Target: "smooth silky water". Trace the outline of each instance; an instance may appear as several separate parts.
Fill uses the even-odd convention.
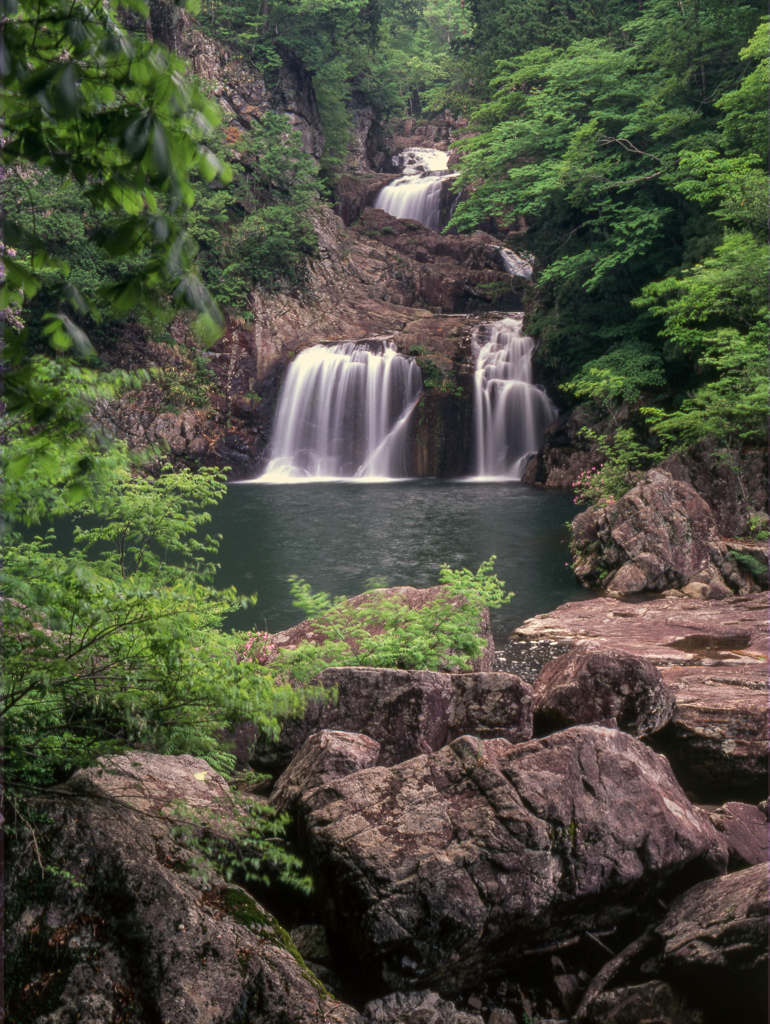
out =
[[[420,587],[435,586],[441,564],[474,570],[492,554],[497,555],[496,572],[517,596],[491,616],[497,644],[525,619],[586,595],[565,563],[569,559],[567,521],[576,513],[572,497],[515,483],[414,480],[377,483],[350,482],[287,484],[242,483],[229,485],[224,501],[214,510],[209,532],[221,534],[219,585],[233,585],[242,593],[258,592],[258,605],[229,617],[229,628],[279,631],[298,622],[305,616],[292,605],[288,577],[294,574],[308,581],[313,589],[348,596],[362,592],[374,578],[383,586],[409,585]]]

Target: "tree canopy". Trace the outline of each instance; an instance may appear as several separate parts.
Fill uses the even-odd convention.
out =
[[[563,48],[539,47],[498,63],[493,98],[476,112],[469,138],[461,140],[461,200],[451,224],[463,231],[491,221],[500,233],[523,216],[529,226],[525,244],[536,255],[537,284],[527,322],[541,341],[540,357],[561,380],[618,346],[645,346],[658,354],[666,366],[670,402],[682,403],[688,418],[656,418],[656,430],[670,439],[677,423],[684,439],[716,430],[718,422],[709,414],[696,429],[697,411],[718,404],[725,414],[741,383],[735,377],[735,350],[752,378],[739,429],[718,429],[718,438],[756,440],[763,434],[764,380],[757,344],[766,317],[767,85],[767,26],[754,6],[726,4],[719,0],[681,4],[653,0],[613,38],[582,38]]]

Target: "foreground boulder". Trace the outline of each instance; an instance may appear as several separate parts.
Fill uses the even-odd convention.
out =
[[[743,667],[727,661],[721,665],[689,668],[671,667],[661,672],[665,681],[675,695],[676,707],[671,722],[652,739],[655,747],[668,756],[677,775],[685,785],[705,798],[714,796],[739,796],[756,799],[767,793],[768,769],[767,745],[768,729],[767,661]]]
[[[576,553],[574,565],[577,576],[584,584],[604,587],[623,594],[684,588],[696,579],[707,587],[706,596],[727,597],[731,590],[745,594],[758,588],[738,568],[721,538],[711,509],[689,483],[674,478],[658,469],[648,471],[638,484],[617,501],[582,513],[573,520],[572,531]]]
[[[517,676],[507,673],[487,672],[455,674],[370,668],[332,668],[324,671],[313,681],[315,685],[337,694],[336,702],[308,704],[302,718],[286,721],[276,742],[258,735],[249,761],[256,770],[274,772],[283,769],[310,735],[324,729],[360,733],[380,743],[379,765],[393,765],[417,755],[437,750],[460,735],[471,733],[484,737],[501,736],[515,743],[532,737],[532,689]]]
[[[729,858],[729,868],[733,870],[767,862],[770,858],[767,811],[755,805],[736,802],[729,802],[708,814],[716,829],[725,837]]]
[[[622,731],[582,725],[524,745],[464,736],[437,753],[420,756],[393,768],[373,768],[312,791],[302,800],[303,829],[316,882],[325,903],[330,932],[362,974],[395,987],[434,986],[454,990],[508,965],[534,946],[544,946],[585,928],[613,925],[689,865],[695,873],[725,870],[726,849],[706,816],[691,805],[675,780],[666,761]]]
[[[556,729],[615,718],[619,728],[637,737],[660,730],[670,719],[674,708],[674,700],[658,669],[647,660],[603,647],[583,640],[565,654],[547,663],[540,672],[534,684],[535,695],[534,714],[540,728]]]
[[[26,844],[11,848],[6,903],[6,963],[10,969],[5,1006],[11,1020],[52,1024],[130,1021],[139,1024],[209,1024],[248,1020],[250,1024],[305,1023],[310,1019],[336,1024],[359,1024],[358,1013],[331,998],[298,957],[287,935],[245,890],[228,883],[213,870],[201,878],[199,859],[175,841],[168,817],[179,800],[211,813],[226,828],[237,828],[227,804],[225,782],[204,760],[134,754],[105,760],[100,767],[77,773],[70,784],[39,803],[48,820],[38,825],[37,843],[48,871],[44,876]]]
[[[377,764],[381,745],[369,737],[354,733],[329,730],[323,730],[309,737],[280,778],[270,797],[271,804],[279,811],[292,810],[302,793]]]
[[[768,866],[760,864],[720,878],[709,880],[695,886],[676,901],[656,932],[665,944],[661,959],[664,972],[675,981],[699,987],[703,1004],[729,1015],[718,1018],[740,1021],[767,1020],[768,920]]]

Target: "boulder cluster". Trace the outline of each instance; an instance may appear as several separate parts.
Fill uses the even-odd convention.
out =
[[[201,759],[135,753],[104,759],[45,798],[36,843],[58,870],[42,875],[33,849],[11,851],[7,961],[14,969],[9,1021],[37,1022],[204,1022],[385,1024],[524,1024],[531,1021],[699,1024],[767,1019],[767,803],[753,803],[767,786],[766,714],[751,706],[730,734],[741,709],[716,710],[720,688],[705,641],[704,602],[692,601],[687,644],[658,633],[658,647],[635,620],[618,639],[576,629],[578,604],[522,626],[523,635],[556,636],[572,645],[529,684],[509,671],[437,672],[366,668],[329,668],[313,682],[337,698],[311,704],[272,741],[260,736],[251,751],[252,766],[271,778],[268,801],[290,819],[290,833],[312,876],[314,891],[310,899],[241,887],[204,861],[182,836],[191,813],[237,857],[245,824],[227,782]],[[761,630],[751,598],[735,598],[748,651]],[[622,601],[594,600],[594,626],[624,612]]]

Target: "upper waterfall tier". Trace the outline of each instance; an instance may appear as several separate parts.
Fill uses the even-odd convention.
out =
[[[475,473],[477,477],[520,479],[528,457],[541,446],[546,426],[556,417],[557,410],[543,390],[532,384],[531,359],[535,341],[522,333],[522,315],[507,318],[479,327],[472,343],[476,366],[474,390],[475,406]]]
[[[285,482],[301,479],[344,478],[403,478],[406,474],[406,423],[421,394],[422,380],[419,368],[414,360],[400,355],[392,344],[376,341],[343,343],[332,346],[318,345],[301,352],[289,367],[280,395],[270,450],[270,460],[260,480]]]
[[[403,171],[403,176],[380,190],[373,205],[400,219],[412,219],[437,232],[441,229],[441,214],[443,202],[445,180],[458,176],[448,170],[448,154],[439,150],[414,148],[405,150],[394,159]]]

